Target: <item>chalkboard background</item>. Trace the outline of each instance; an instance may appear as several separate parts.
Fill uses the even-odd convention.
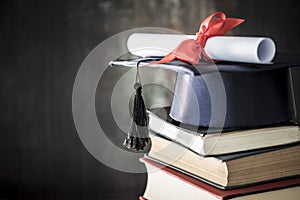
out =
[[[168,0],[164,1],[154,0],[143,1],[133,0],[50,0],[1,0],[0,5],[0,51],[1,110],[0,118],[1,122],[0,139],[0,199],[136,199],[144,190],[146,183],[146,174],[133,174],[121,172],[107,167],[90,155],[81,142],[76,132],[72,115],[72,89],[76,74],[83,60],[94,47],[107,38],[122,31],[133,28],[151,26],[164,27],[190,34],[196,33],[200,21],[213,12],[218,11],[224,11],[228,16],[246,18],[246,23],[234,30],[231,34],[242,35],[269,36],[276,41],[278,51],[300,54],[300,25],[299,20],[300,2],[295,0],[275,1],[241,0]],[[300,70],[295,70],[294,78],[297,101],[299,106],[299,74]],[[106,124],[110,131],[115,133],[116,139],[124,136],[111,124]],[[107,78],[105,84],[109,85],[112,79]],[[111,77],[118,77],[118,74],[108,73]]]

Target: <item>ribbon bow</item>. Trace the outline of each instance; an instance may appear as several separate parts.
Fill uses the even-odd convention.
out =
[[[214,36],[223,36],[226,32],[244,22],[244,19],[234,18],[226,18],[226,15],[222,12],[216,12],[205,19],[201,24],[197,33],[196,32],[197,38],[195,39],[189,39],[185,40],[178,45],[175,50],[174,50],[159,61],[150,64],[160,64],[169,62],[175,59],[192,64],[199,64],[199,58],[202,57],[205,59],[209,59],[204,50],[203,49],[205,46],[207,39]]]

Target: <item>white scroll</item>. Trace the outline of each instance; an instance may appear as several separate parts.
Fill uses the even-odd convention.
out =
[[[275,44],[272,39],[265,37],[250,37],[228,36],[216,36],[208,39],[204,48],[207,55],[213,60],[241,62],[266,64],[271,62],[275,56],[276,48]],[[134,33],[128,38],[127,45],[128,49],[131,53],[135,55],[144,57],[151,56],[164,56],[176,48],[183,40],[188,39],[194,39],[197,37],[194,35],[162,34],[161,34]]]

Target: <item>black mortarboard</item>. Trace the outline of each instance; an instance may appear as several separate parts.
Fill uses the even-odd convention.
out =
[[[170,63],[157,65],[155,66],[177,71],[177,78],[175,86],[174,96],[170,112],[170,116],[175,120],[183,123],[198,126],[224,128],[253,128],[295,121],[296,110],[294,101],[293,88],[291,77],[291,67],[299,66],[300,58],[277,54],[273,64],[252,64],[231,62],[201,63],[194,66],[178,61],[173,61]],[[128,61],[115,61],[111,64],[130,66],[135,66],[140,59]],[[149,62],[141,63],[142,65]]]

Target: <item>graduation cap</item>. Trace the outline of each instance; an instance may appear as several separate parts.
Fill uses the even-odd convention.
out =
[[[141,94],[142,85],[139,75],[139,65],[146,65],[149,67],[160,67],[172,70],[178,72],[175,87],[174,96],[169,116],[176,121],[186,124],[197,126],[206,127],[238,129],[247,128],[254,128],[283,123],[291,122],[295,120],[295,107],[290,67],[300,66],[298,60],[282,55],[277,55],[274,63],[264,64],[255,64],[236,62],[206,62],[210,60],[203,49],[202,40],[196,42],[202,43],[199,45],[193,40],[186,40],[177,47],[179,47],[162,59],[160,58],[143,58],[127,61],[115,61],[110,64],[137,67],[137,75],[135,87],[136,91],[133,109],[133,122],[128,135],[124,143],[127,147],[138,151],[143,149],[150,141],[147,134],[148,130],[148,118],[143,100]],[[208,22],[205,20],[201,25],[203,31],[199,33],[205,35],[208,29],[203,25],[208,25],[215,16],[221,16],[221,20],[214,20],[213,26],[224,21],[222,13],[217,13],[210,16]],[[230,20],[228,21],[233,24],[227,26],[231,28],[243,22],[240,20],[236,21]],[[188,50],[187,46],[196,49],[196,53],[187,51],[181,51],[182,47]],[[200,53],[204,61],[198,61]],[[226,30],[221,33],[225,34]]]
[[[299,66],[299,64],[283,60],[279,55],[273,64],[266,65],[226,62],[219,62],[214,66],[201,64],[193,68],[189,68],[192,73],[184,73],[180,70],[178,70],[173,100],[170,112],[170,116],[175,120],[185,124],[204,127],[227,128],[231,129],[254,128],[289,122],[295,120],[295,107],[291,71],[290,67]]]
[[[152,67],[159,67],[172,70],[177,72],[173,101],[171,106],[170,115],[174,120],[185,124],[204,127],[213,126],[217,128],[252,128],[272,125],[282,123],[291,122],[295,120],[296,111],[291,73],[291,68],[300,66],[300,59],[286,54],[277,54],[273,64],[256,64],[232,62],[202,63],[193,66],[189,64],[178,61],[174,61],[164,64],[158,64]],[[156,58],[143,58],[129,61],[114,61],[113,65],[122,65],[132,67],[139,63],[142,65],[147,65]],[[219,116],[225,118],[224,124],[212,124],[212,106],[216,114],[222,114],[225,105],[225,116]],[[220,93],[224,89],[225,96],[221,97]],[[222,119],[215,119],[214,122],[222,122]]]
[[[291,68],[300,66],[300,59],[284,54],[277,54],[273,64],[255,64],[232,62],[217,62],[219,63],[204,62],[194,66],[177,60],[164,64],[148,65],[156,58],[144,58],[127,61],[115,61],[111,64],[135,67],[137,64],[144,67],[159,67],[171,70],[177,72],[173,99],[169,115],[174,120],[184,124],[207,128],[227,129],[231,130],[249,128],[256,128],[287,124],[295,121],[296,115],[296,111],[291,72]],[[134,87],[137,91],[135,96],[133,114],[133,122],[127,138],[124,143],[128,148],[138,150],[143,150],[146,145],[150,143],[148,136],[148,118],[145,106],[141,96],[142,83],[140,82]]]

